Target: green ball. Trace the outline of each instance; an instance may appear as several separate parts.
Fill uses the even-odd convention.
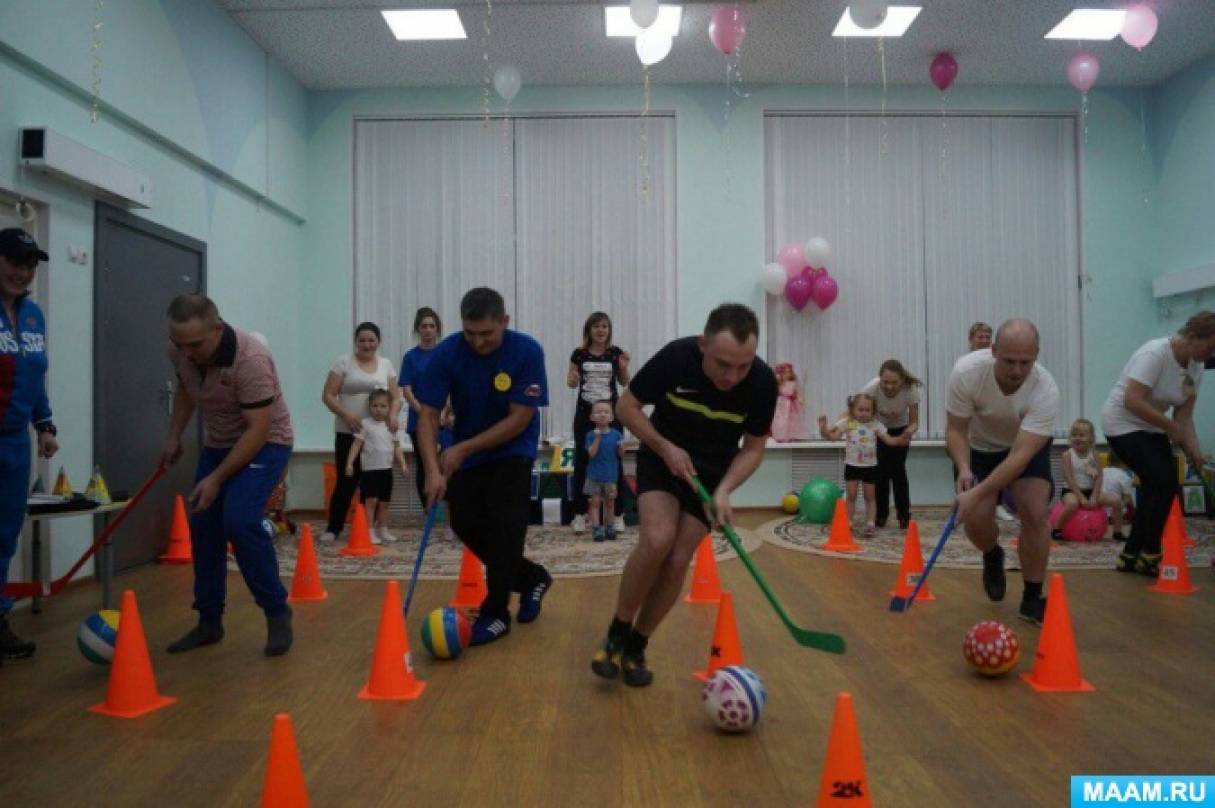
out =
[[[831,522],[834,512],[836,501],[843,495],[837,484],[830,480],[823,478],[815,478],[806,483],[799,494],[799,510],[797,521],[819,524],[827,524]]]

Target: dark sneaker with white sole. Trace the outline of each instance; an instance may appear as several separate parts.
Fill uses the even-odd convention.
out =
[[[1022,619],[1040,627],[1043,623],[1045,614],[1047,599],[1043,597],[1038,597],[1031,599],[1023,599],[1020,606],[1018,616]]]
[[[508,634],[510,630],[509,618],[505,619],[488,615],[479,615],[472,626],[470,645],[475,646],[488,644]]]

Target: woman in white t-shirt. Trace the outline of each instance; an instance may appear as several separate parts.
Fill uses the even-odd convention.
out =
[[[324,404],[335,416],[335,468],[338,474],[328,507],[328,522],[326,531],[320,537],[320,542],[332,542],[341,533],[353,494],[359,482],[361,464],[356,460],[354,474],[350,476],[342,474],[355,436],[361,432],[363,418],[369,417],[368,396],[375,389],[385,389],[390,393],[391,406],[388,422],[389,429],[395,436],[399,427],[400,396],[395,371],[390,361],[378,355],[381,337],[379,327],[369,321],[357,325],[354,336],[354,353],[340,355],[332,366],[325,382],[322,397]],[[379,543],[378,537],[372,535],[372,543]]]
[[[1193,315],[1175,336],[1148,341],[1133,354],[1105,402],[1102,413],[1102,427],[1111,448],[1140,479],[1139,499],[1127,544],[1117,563],[1117,570],[1155,577],[1158,573],[1162,533],[1171,505],[1181,490],[1171,443],[1179,444],[1193,466],[1201,468],[1202,456],[1192,417],[1206,359],[1215,354],[1215,311],[1206,310]]]
[[[886,428],[890,441],[877,443],[878,476],[876,482],[876,528],[885,527],[889,514],[890,490],[893,484],[895,506],[900,529],[907,529],[910,519],[909,483],[906,470],[906,462],[912,437],[918,429],[920,380],[908,372],[898,359],[888,359],[880,365],[879,376],[869,382],[861,391],[871,395],[876,403],[877,418]]]

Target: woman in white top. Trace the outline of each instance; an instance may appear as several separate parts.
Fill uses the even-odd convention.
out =
[[[1171,442],[1180,445],[1192,465],[1201,468],[1202,456],[1192,417],[1205,361],[1215,354],[1215,311],[1206,310],[1193,315],[1175,335],[1148,341],[1133,354],[1103,406],[1102,427],[1111,448],[1140,479],[1139,500],[1126,546],[1117,563],[1117,570],[1155,577],[1158,573],[1163,529],[1172,503],[1180,491]]]
[[[379,327],[369,321],[357,325],[354,336],[354,353],[340,355],[331,368],[325,383],[322,396],[323,403],[335,415],[335,468],[338,474],[328,507],[328,523],[326,531],[320,537],[320,542],[333,542],[342,530],[353,494],[358,484],[361,465],[356,459],[354,473],[349,477],[341,473],[355,438],[361,431],[363,418],[369,417],[368,396],[373,390],[384,389],[389,392],[391,404],[388,425],[390,431],[395,435],[399,427],[398,417],[400,398],[396,374],[391,362],[377,354],[381,339]],[[379,543],[379,538],[372,536],[373,543]]]
[[[896,510],[900,529],[906,530],[910,520],[909,483],[905,466],[910,442],[918,428],[920,380],[908,372],[898,359],[888,359],[880,365],[879,376],[869,382],[862,390],[875,399],[878,419],[885,427],[891,441],[877,443],[878,476],[876,482],[876,528],[884,527],[889,515],[890,490],[893,485]]]

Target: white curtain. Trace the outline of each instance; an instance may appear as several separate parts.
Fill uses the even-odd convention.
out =
[[[570,353],[580,343],[584,319],[595,310],[606,311],[613,320],[614,341],[631,354],[633,371],[676,334],[675,166],[674,120],[669,116],[561,119],[523,119],[516,122],[516,176],[518,225],[517,324],[544,345],[550,390],[550,404],[543,427],[544,435],[571,435],[576,393],[565,385]]]
[[[883,358],[898,358],[927,385],[921,393],[921,435],[940,437],[944,430],[944,386],[955,359],[966,350],[966,328],[977,319],[996,325],[1010,316],[1029,316],[1043,333],[1040,361],[1054,374],[1062,391],[1061,433],[1082,408],[1081,325],[1074,120],[1070,117],[908,116],[813,116],[771,115],[765,123],[769,254],[774,257],[783,244],[821,234],[833,243],[840,298],[827,312],[819,313],[812,303],[798,316],[782,298],[768,299],[768,360],[794,362],[805,385],[810,415],[839,413],[847,396],[874,376]]]

